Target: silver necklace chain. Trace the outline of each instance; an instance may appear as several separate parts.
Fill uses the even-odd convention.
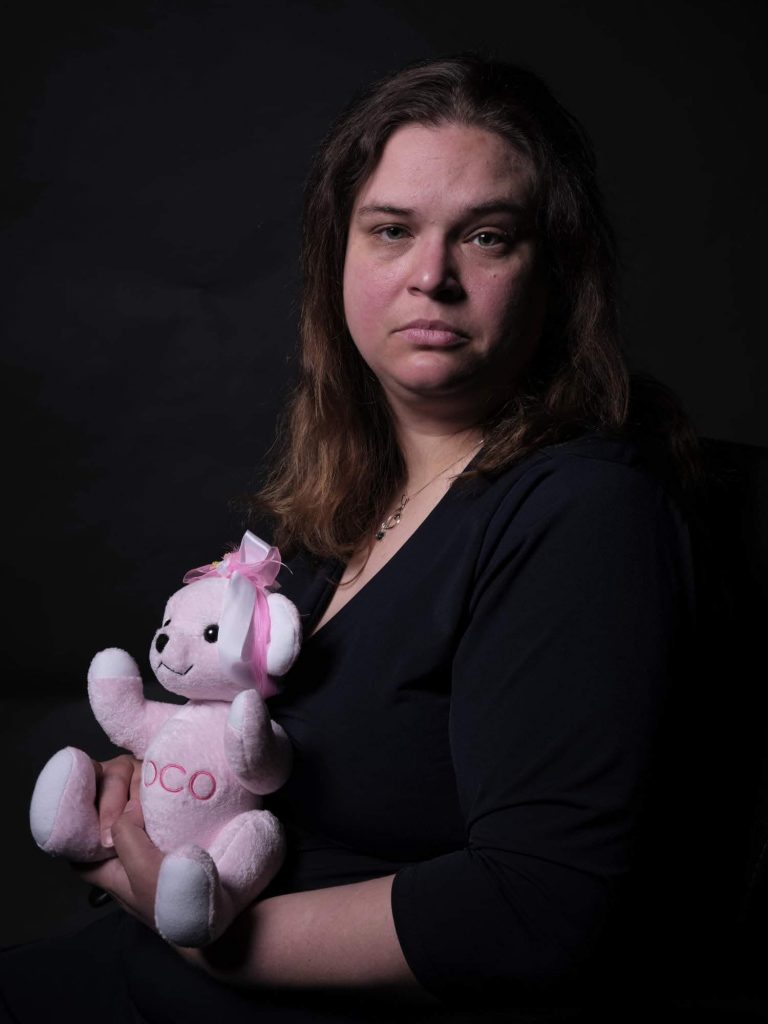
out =
[[[400,523],[405,507],[411,499],[416,497],[429,486],[450,469],[482,445],[482,439],[472,447],[468,453],[464,453],[441,470],[417,490],[411,494],[404,493],[394,511],[382,521],[376,532],[375,537],[377,541],[381,541],[388,531],[392,529]]]

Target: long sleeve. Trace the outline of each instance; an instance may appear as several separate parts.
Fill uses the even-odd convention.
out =
[[[464,624],[452,662],[449,741],[467,843],[462,849],[401,868],[394,881],[393,909],[398,936],[410,966],[425,987],[443,998],[550,992],[577,979],[608,932],[628,873],[642,804],[643,784],[650,770],[674,664],[691,610],[686,530],[661,488],[649,476],[625,465],[578,457],[543,461],[524,486],[513,487],[488,522],[478,553]]]

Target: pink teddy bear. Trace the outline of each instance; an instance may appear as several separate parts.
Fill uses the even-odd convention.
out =
[[[141,796],[146,832],[165,856],[160,869],[155,906],[156,927],[167,940],[183,946],[202,946],[219,936],[238,913],[269,883],[283,860],[284,840],[276,818],[261,808],[260,797],[278,789],[288,778],[292,757],[289,737],[270,718],[263,699],[277,692],[269,677],[286,674],[298,654],[301,630],[297,608],[283,596],[268,591],[281,567],[278,553],[248,531],[238,551],[184,576],[185,586],[171,597],[149,652],[152,670],[165,688],[190,699],[182,705],[145,700],[138,665],[125,651],[115,648],[100,651],[91,662],[87,687],[93,713],[111,740],[144,761]],[[30,824],[36,843],[46,852],[80,862],[99,861],[115,854],[102,846],[95,800],[96,787],[93,763],[85,752],[67,746],[51,758],[38,778],[31,803]]]

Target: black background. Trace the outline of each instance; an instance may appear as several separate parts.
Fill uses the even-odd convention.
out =
[[[2,281],[3,545],[6,692],[13,695],[83,694],[88,661],[102,646],[123,645],[146,664],[144,653],[165,601],[187,569],[218,556],[244,529],[236,498],[254,488],[290,378],[295,340],[298,218],[301,189],[311,153],[334,115],[361,84],[413,58],[472,48],[530,65],[585,123],[596,145],[605,194],[622,243],[627,347],[633,366],[653,372],[678,392],[702,435],[754,445],[768,445],[768,421],[760,398],[767,364],[763,330],[765,213],[762,207],[764,114],[758,68],[763,56],[761,2],[569,0],[444,2],[131,2],[5,5]]]

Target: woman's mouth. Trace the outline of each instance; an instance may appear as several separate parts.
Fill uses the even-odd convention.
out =
[[[468,340],[468,335],[458,326],[439,320],[426,320],[422,319],[410,322],[397,329],[395,333],[401,334],[415,345],[427,347],[451,347],[463,344]]]

